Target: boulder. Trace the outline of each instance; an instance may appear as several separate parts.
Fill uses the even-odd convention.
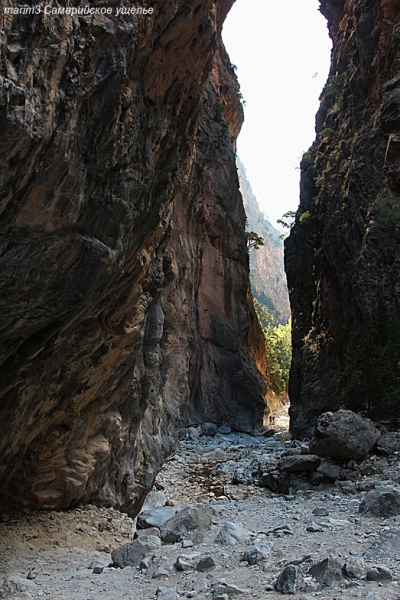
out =
[[[278,462],[278,469],[283,472],[289,473],[305,471],[314,471],[320,465],[321,459],[315,455],[310,454],[306,455],[291,455],[282,457]]]
[[[203,557],[198,561],[198,562],[196,566],[196,570],[200,572],[206,572],[211,570],[215,568],[216,564],[212,556],[208,555]]]
[[[223,425],[219,427],[218,428],[218,432],[221,434],[226,435],[230,434],[232,430],[231,429],[229,426]]]
[[[376,565],[368,569],[366,577],[370,581],[391,581],[392,577],[391,573],[389,569],[386,565]]]
[[[211,437],[216,435],[218,431],[218,426],[212,423],[203,423],[201,426],[202,433],[207,436],[211,436]]]
[[[203,504],[192,504],[194,505],[189,505],[177,513],[161,527],[161,536],[162,540],[168,543],[175,543],[179,541],[190,531],[205,529],[207,529],[211,526],[212,512],[208,507]]]
[[[321,587],[329,587],[339,581],[343,579],[342,564],[334,559],[328,558],[318,563],[309,569],[308,574],[312,575],[319,583]]]
[[[400,451],[400,432],[384,432],[381,436],[376,445],[376,449],[379,454],[386,456],[388,456]]]
[[[333,459],[329,458],[324,458],[321,462],[317,470],[318,472],[326,478],[332,481],[339,479],[341,470],[341,466]]]
[[[400,515],[400,492],[391,486],[383,486],[372,490],[365,495],[359,506],[359,513],[365,516],[377,517],[381,517],[385,518]]]
[[[177,505],[173,506],[163,506],[149,510],[144,511],[139,514],[137,520],[137,529],[145,529],[153,527],[160,527],[170,519],[177,513],[181,510],[181,507]]]
[[[378,557],[383,556],[395,556],[400,554],[400,530],[394,529],[390,531],[386,531],[379,536],[377,540],[363,553],[363,558],[368,560],[372,560]]]
[[[215,539],[215,543],[223,545],[232,545],[242,543],[250,538],[250,533],[240,525],[232,522],[225,522],[222,527]]]
[[[160,507],[164,506],[167,500],[167,498],[164,492],[156,489],[152,489],[147,495],[142,508],[142,512],[154,509]]]
[[[294,594],[296,593],[299,581],[299,570],[296,565],[290,564],[284,568],[282,572],[279,574],[275,584],[275,588],[280,592],[284,594]]]
[[[379,439],[381,435],[380,431],[376,428],[372,421],[354,413],[348,410],[338,410],[336,413],[329,412],[322,414],[319,418],[315,429],[314,436],[310,444],[310,452],[316,454],[321,457],[331,457],[340,460],[347,460],[352,459],[359,460],[366,456]]]
[[[225,580],[220,580],[212,584],[212,594],[213,600],[217,600],[218,597],[222,597],[225,595],[229,597],[234,596],[241,596],[247,593],[247,590],[243,590],[236,586],[226,582]]]
[[[242,560],[246,561],[250,565],[255,565],[260,563],[266,560],[268,554],[269,554],[271,547],[265,553],[260,546],[255,545],[250,547],[243,553]]]
[[[131,542],[126,543],[112,551],[111,555],[114,566],[121,568],[128,566],[139,566],[142,561],[145,557],[147,555],[155,552],[161,548],[161,541],[159,537],[153,536],[142,536]]]
[[[359,579],[363,578],[366,574],[368,568],[364,560],[359,558],[353,557],[349,557],[346,562],[343,569],[344,573],[348,578],[355,579]]]

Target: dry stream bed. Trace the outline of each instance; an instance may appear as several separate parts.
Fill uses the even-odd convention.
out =
[[[400,599],[400,517],[366,517],[359,514],[359,505],[366,492],[358,492],[326,483],[315,488],[299,490],[292,494],[280,495],[258,485],[257,463],[286,452],[289,443],[284,428],[273,437],[253,436],[237,433],[218,433],[214,436],[199,435],[200,429],[190,429],[185,440],[181,441],[174,455],[165,464],[149,497],[147,507],[157,504],[178,505],[182,508],[193,503],[205,504],[212,512],[211,525],[188,533],[176,543],[165,543],[145,557],[140,566],[120,568],[112,567],[111,551],[134,539],[137,522],[115,510],[88,506],[65,512],[27,514],[23,517],[4,516],[0,526],[0,598],[50,598],[54,600],[79,600],[126,599],[135,600],[191,598],[221,600],[233,598],[277,599],[284,598],[331,600],[337,599],[390,600]],[[385,458],[372,456],[368,463],[368,473],[364,478],[377,490],[383,483],[396,488],[400,479],[399,454]],[[329,558],[329,565],[348,565],[340,575],[326,573],[325,582],[334,577],[327,587],[308,573],[312,566]],[[297,578],[294,593],[281,593],[274,588],[277,577],[289,563]],[[234,537],[219,535],[226,523],[232,523]]]

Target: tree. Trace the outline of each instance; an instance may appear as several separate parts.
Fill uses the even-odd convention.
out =
[[[249,251],[252,249],[258,250],[260,247],[264,245],[264,239],[256,233],[252,231],[248,231],[246,232],[247,242],[247,246]]]
[[[256,300],[254,300],[254,306],[265,338],[266,358],[266,375],[272,389],[276,394],[281,394],[286,390],[288,381],[291,358],[291,325],[290,321],[285,325],[272,326],[273,318],[267,308]]]
[[[287,211],[287,212],[283,214],[281,218],[277,220],[277,223],[283,227],[284,228],[289,230],[290,231],[293,226],[294,226],[296,213],[295,211]],[[283,239],[287,236],[286,232],[282,234],[281,234],[280,238]]]

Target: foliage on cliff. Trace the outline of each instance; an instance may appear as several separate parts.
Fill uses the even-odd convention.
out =
[[[254,299],[254,304],[262,330],[264,334],[266,353],[266,369],[267,379],[272,390],[277,394],[283,394],[287,388],[291,358],[291,325],[290,320],[285,324],[273,325],[273,317],[266,306]]]

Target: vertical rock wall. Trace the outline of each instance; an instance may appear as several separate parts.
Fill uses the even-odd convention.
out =
[[[316,119],[317,138],[310,151],[303,156],[300,205],[292,232],[286,243],[286,266],[293,317],[293,360],[290,379],[291,421],[294,434],[300,436],[307,432],[320,413],[343,406],[380,418],[399,415],[400,355],[400,159],[400,6],[396,0],[322,0],[320,9],[327,18],[333,45],[331,70]]]
[[[239,132],[242,116],[235,79],[220,39],[221,26],[232,2],[153,0],[153,15],[116,15],[116,8],[132,4],[108,2],[113,15],[4,15],[1,55],[0,98],[1,231],[0,242],[0,425],[0,506],[19,508],[67,508],[88,500],[136,513],[164,457],[170,452],[185,423],[210,419],[249,431],[261,425],[264,411],[264,384],[256,364],[263,365],[263,343],[250,300],[243,209],[238,187],[231,137]]]

